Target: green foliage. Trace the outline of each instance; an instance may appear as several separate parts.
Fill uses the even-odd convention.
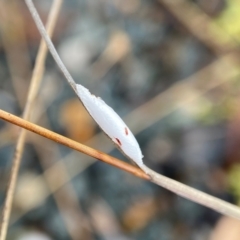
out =
[[[234,39],[239,41],[240,39],[240,1],[238,0],[228,0],[227,3],[227,5],[225,9],[222,13],[215,21],[216,23],[224,29],[229,36],[234,38]]]
[[[228,177],[228,182],[229,186],[233,193],[237,198],[238,202],[240,201],[240,164],[236,164],[234,165],[233,165],[229,172]]]

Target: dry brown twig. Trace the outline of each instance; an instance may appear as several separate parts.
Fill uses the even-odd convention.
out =
[[[12,123],[20,127],[24,128],[37,134],[47,138],[71,148],[86,154],[97,159],[114,166],[118,168],[128,172],[134,175],[143,179],[150,180],[150,177],[137,167],[132,166],[129,164],[123,162],[100,151],[98,151],[85,145],[81,144],[66,137],[60,135],[44,128],[25,120],[0,109],[0,118],[4,120]]]
[[[236,206],[214,197],[176,181],[166,177],[151,170],[150,168],[145,171],[150,172],[151,176],[150,176],[137,167],[131,165],[97,150],[84,145],[67,138],[51,131],[20,118],[2,110],[0,110],[0,118],[4,120],[12,123],[47,138],[81,152],[86,154],[99,160],[109,164],[143,179],[148,180],[173,192],[183,197],[210,208],[222,214],[239,219],[240,221],[240,209]]]

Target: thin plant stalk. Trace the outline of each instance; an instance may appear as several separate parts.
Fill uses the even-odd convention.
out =
[[[35,7],[32,1],[33,0],[25,0],[26,3],[34,20],[38,29],[41,34],[42,37],[45,41],[48,47],[48,48],[52,55],[55,61],[64,75],[68,82],[75,92],[76,92],[76,84],[74,80],[62,61],[57,52],[50,38],[47,33],[43,24]]]
[[[19,135],[16,146],[14,155],[13,164],[11,169],[10,178],[7,190],[6,198],[4,203],[2,216],[0,230],[0,240],[5,240],[6,238],[12,206],[13,196],[15,191],[16,183],[20,165],[27,132],[26,130],[22,128]],[[23,119],[29,119],[31,111],[34,105],[34,101],[36,97],[40,83],[44,70],[44,65],[47,53],[47,47],[44,41],[41,40],[36,62],[32,77],[26,104],[23,115]],[[55,0],[51,8],[46,28],[49,35],[51,36],[53,32],[60,9],[63,0]]]
[[[178,195],[212,209],[220,213],[240,220],[240,208],[234,205],[188,186],[179,182],[169,178],[157,173],[150,169],[146,167],[145,172],[139,168],[131,165],[104,153],[84,145],[65,137],[44,128],[27,121],[2,110],[0,110],[0,118],[4,120],[19,126],[47,138],[81,152],[120,169],[130,173],[138,177],[152,182],[177,194]]]

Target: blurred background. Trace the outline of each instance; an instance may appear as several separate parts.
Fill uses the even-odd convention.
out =
[[[126,122],[137,138],[143,152],[145,165],[169,177],[235,204],[240,204],[240,107],[240,67],[239,54],[240,32],[240,2],[236,0],[96,0],[69,0],[63,2],[57,25],[54,32],[53,41],[61,57],[77,83],[84,85],[94,94],[99,96],[114,109]],[[17,240],[83,239],[88,240],[128,240],[132,239],[143,240],[182,240],[234,240],[240,239],[240,223],[236,220],[224,217],[211,210],[177,196],[166,190],[65,147],[29,132],[24,152],[12,212],[8,239]],[[0,2],[0,108],[17,115],[21,116],[25,105],[32,72],[40,40],[40,36],[23,1],[10,0]],[[31,121],[70,138],[127,161],[95,124],[66,82],[50,55],[47,56],[45,73],[31,117]],[[0,120],[0,204],[3,204],[9,178],[16,140],[19,132],[18,128]],[[35,2],[42,19],[46,21],[52,1],[43,0]]]

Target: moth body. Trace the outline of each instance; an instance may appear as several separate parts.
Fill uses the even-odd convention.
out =
[[[100,127],[111,139],[122,151],[124,154],[134,161],[137,165],[142,166],[143,164],[142,157],[142,153],[138,143],[136,139],[130,130],[123,121],[117,113],[100,98],[95,96],[90,93],[88,89],[82,86],[83,85],[76,84],[77,94],[80,99],[87,110]]]

